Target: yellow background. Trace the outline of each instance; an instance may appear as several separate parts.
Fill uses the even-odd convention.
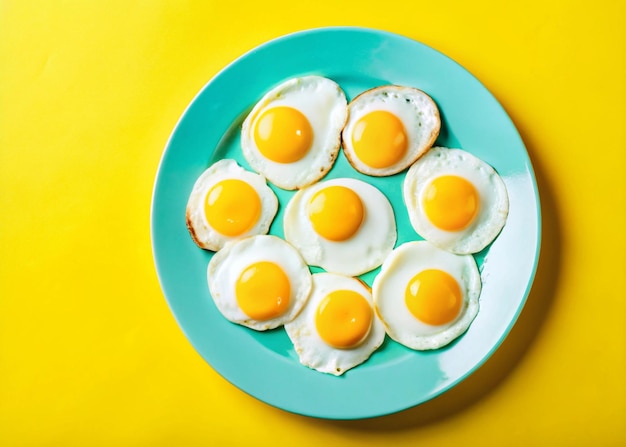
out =
[[[248,1],[0,1],[0,446],[132,446],[345,445],[626,446],[626,237],[626,89],[626,9],[622,1],[467,1]],[[224,66],[262,42],[295,31],[329,25],[361,25],[395,32],[417,39],[452,57],[478,77],[505,107],[520,131],[535,167],[542,199],[543,251],[534,287],[517,325],[495,355],[468,380],[444,395],[411,410],[373,420],[333,422],[292,415],[259,402],[230,385],[210,368],[190,346],[170,313],[159,286],[152,259],[149,220],[152,186],[163,148],[181,113],[201,87]]]

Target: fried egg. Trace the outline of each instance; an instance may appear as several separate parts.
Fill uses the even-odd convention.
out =
[[[225,318],[232,322],[260,331],[276,328],[292,320],[301,310],[309,297],[312,285],[311,273],[299,253],[289,244],[276,236],[268,235],[257,235],[228,244],[214,255],[208,264],[207,279],[209,290],[217,308]]]
[[[317,183],[299,191],[294,195],[286,206],[283,224],[285,239],[297,248],[309,265],[320,267],[329,272],[353,276],[357,276],[378,267],[393,248],[397,237],[394,213],[390,202],[377,188],[360,180],[347,178],[338,178]]]
[[[231,159],[223,159],[213,164],[200,175],[193,187],[186,208],[186,217],[187,227],[194,242],[201,248],[214,251],[221,249],[227,242],[258,234],[267,234],[278,209],[278,199],[262,176],[244,169]]]
[[[243,122],[241,136],[241,144],[244,156],[252,168],[280,188],[288,190],[298,189],[313,183],[326,175],[333,165],[340,147],[340,135],[347,117],[347,101],[344,93],[338,84],[327,78],[316,76],[306,76],[288,80],[267,92],[255,106]]]
[[[311,295],[305,307],[295,319],[285,325],[285,329],[293,344],[301,364],[318,371],[338,376],[350,369],[366,361],[383,342],[385,335],[384,327],[374,312],[370,288],[357,279],[330,273],[318,273],[313,275],[313,286]]]
[[[392,85],[371,89],[362,93],[351,101],[348,107],[348,120],[342,134],[343,151],[355,170],[371,176],[388,176],[405,170],[433,145],[439,134],[441,123],[440,115],[437,106],[430,96],[416,88]]]
[[[463,150],[435,147],[412,165],[405,177],[403,185],[403,196],[412,226],[419,235],[440,248],[459,254],[467,254],[479,252],[495,239],[506,223],[509,207],[509,202],[506,187],[502,179],[492,167],[475,156]]]
[[[478,313],[481,284],[480,275],[474,258],[470,255],[457,255],[440,249],[425,241],[414,241],[405,243],[396,248],[384,262],[379,273],[373,282],[372,291],[375,308],[385,327],[387,334],[394,340],[414,350],[426,350],[437,349],[450,343],[466,331]]]

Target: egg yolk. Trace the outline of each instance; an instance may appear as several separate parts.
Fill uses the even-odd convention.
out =
[[[356,156],[364,163],[373,168],[386,168],[392,166],[402,159],[408,149],[408,138],[402,121],[395,114],[385,111],[374,111],[365,115],[356,122],[352,136],[352,143]]]
[[[422,270],[410,280],[405,291],[405,302],[408,309],[414,317],[423,322],[430,325],[440,325],[448,323],[452,321],[456,318],[460,311],[462,303],[462,295],[460,287],[456,280],[449,274],[441,270],[436,269]]]
[[[318,191],[311,198],[308,205],[308,215],[314,229],[320,236],[332,241],[343,241],[348,239],[356,233],[362,223],[364,215],[364,207],[360,197],[352,189],[342,186],[329,186]]]
[[[437,227],[443,230],[450,231],[457,231],[466,227],[472,222],[478,211],[480,201],[478,192],[472,183],[461,177],[453,175],[445,175],[435,179],[425,188],[423,199],[423,209],[428,219]]]
[[[329,345],[336,348],[349,348],[354,347],[361,343],[369,333],[373,318],[372,308],[364,297],[358,293],[350,290],[337,290],[329,294],[322,300],[317,309],[315,322],[317,331],[321,338]]]
[[[295,108],[284,106],[279,106],[268,109],[261,114],[256,123],[254,130],[254,139],[257,147],[263,156],[277,163],[291,163],[299,160],[305,156],[310,149],[313,139],[313,130],[306,116]]]
[[[205,202],[205,215],[210,226],[218,232],[226,236],[239,236],[253,227],[259,219],[261,212],[261,200],[255,189],[245,181],[234,179],[228,179],[219,182],[212,186],[208,192]]]
[[[242,311],[251,318],[259,321],[263,321],[277,317],[285,313],[289,305],[291,289],[289,278],[282,268],[273,262],[261,261],[251,265],[242,272],[235,284],[235,293],[237,302]]]

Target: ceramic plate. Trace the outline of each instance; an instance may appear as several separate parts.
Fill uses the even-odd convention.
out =
[[[197,351],[216,371],[235,386],[270,405],[299,414],[332,419],[355,419],[389,414],[423,403],[456,385],[481,365],[503,341],[519,314],[528,295],[537,264],[540,241],[540,210],[536,183],[528,155],[517,130],[499,103],[475,77],[448,57],[416,41],[391,33],[359,28],[322,28],[289,35],[269,42],[240,57],[207,83],[187,108],[173,132],[162,157],[154,187],[151,220],[153,253],[163,292],[178,323]],[[239,147],[241,123],[251,108],[268,89],[291,77],[312,74],[327,76],[338,83],[350,99],[366,89],[387,84],[415,86],[430,94],[439,106],[443,122],[437,145],[465,149],[492,165],[504,179],[510,197],[510,212],[507,224],[495,242],[475,256],[484,282],[478,315],[467,332],[446,348],[429,352],[414,352],[388,339],[368,361],[337,378],[302,367],[283,328],[261,333],[230,323],[217,310],[207,289],[206,270],[212,253],[200,249],[192,242],[185,225],[185,206],[196,178],[212,163],[222,158],[233,158],[248,169]],[[326,179],[345,176],[366,180],[380,189],[391,201],[396,215],[399,243],[421,239],[410,226],[401,195],[402,174],[386,178],[371,178],[354,172],[342,153]],[[284,207],[293,193],[273,187],[282,205],[269,233],[281,236]],[[362,277],[370,285],[377,270]]]

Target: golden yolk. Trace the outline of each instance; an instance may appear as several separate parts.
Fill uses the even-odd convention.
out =
[[[313,138],[313,130],[307,118],[299,111],[293,108],[285,106],[281,106],[268,109],[261,114],[256,123],[254,130],[254,138],[257,148],[266,158],[279,163],[291,163],[299,160],[305,156],[311,146]]]
[[[348,290],[337,290],[327,295],[318,306],[315,323],[319,335],[329,345],[336,348],[351,348],[361,343],[369,333],[373,318],[372,308],[364,297],[356,292]]]
[[[429,220],[437,227],[443,230],[450,231],[457,231],[462,229],[469,225],[476,215],[479,207],[480,200],[478,192],[471,182],[461,177],[450,175],[437,177],[425,190],[423,204],[424,211]]]
[[[402,121],[395,115],[386,111],[375,111],[367,114],[360,118],[355,125],[352,137],[352,143],[356,156],[364,163],[373,168],[386,168],[392,166],[402,159],[407,150],[408,144],[408,138]]]
[[[253,264],[244,270],[236,282],[235,289],[236,300],[242,311],[251,318],[259,321],[263,321],[277,317],[285,313],[289,305],[291,289],[290,283],[287,275],[276,263],[262,261]]]
[[[218,232],[226,236],[237,236],[243,234],[255,225],[261,213],[261,200],[255,189],[246,182],[238,179],[228,179],[219,182],[212,186],[206,197],[205,204],[205,215],[210,226]]]
[[[412,315],[419,320],[430,325],[440,325],[451,322],[456,318],[460,311],[462,303],[462,295],[460,287],[456,280],[449,274],[441,270],[433,269],[428,270],[424,270],[414,276],[408,284],[405,293],[405,302]]]
[[[320,236],[332,241],[342,241],[350,238],[357,232],[363,220],[364,214],[364,207],[359,195],[349,188],[342,186],[329,186],[315,193],[311,198],[308,205],[308,215],[314,229]]]

